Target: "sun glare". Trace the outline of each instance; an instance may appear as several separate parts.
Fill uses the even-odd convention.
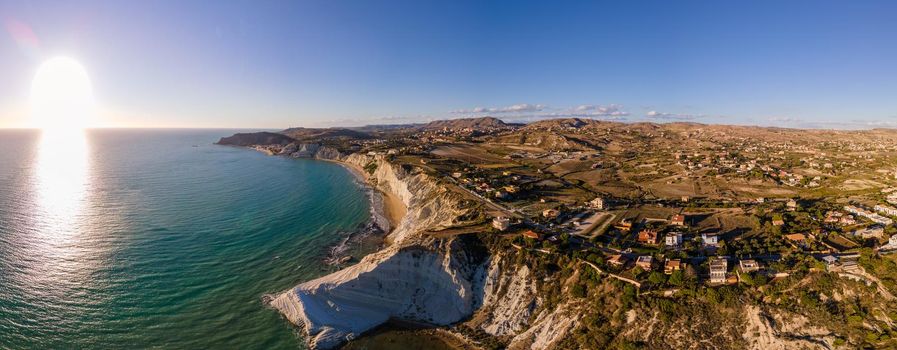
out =
[[[45,129],[82,129],[90,125],[93,120],[95,108],[91,84],[87,72],[81,64],[71,58],[63,57],[57,57],[48,60],[41,64],[32,82],[31,95],[32,122],[35,126]]]

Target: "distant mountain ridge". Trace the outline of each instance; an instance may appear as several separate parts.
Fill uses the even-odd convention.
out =
[[[430,130],[437,129],[464,129],[466,128],[483,130],[484,129],[497,129],[510,128],[510,125],[497,118],[491,117],[480,117],[476,118],[469,118],[449,119],[433,121],[426,124],[420,128]]]
[[[529,144],[542,145],[551,149],[571,149],[590,148],[595,145],[585,141],[569,132],[611,132],[611,139],[632,133],[641,133],[650,136],[664,134],[688,138],[693,137],[716,141],[751,138],[757,140],[773,141],[791,138],[812,142],[821,142],[848,135],[859,140],[870,140],[897,132],[893,129],[849,130],[817,129],[801,129],[755,126],[705,124],[690,122],[657,123],[653,122],[636,122],[632,123],[585,118],[563,118],[539,120],[524,124],[508,123],[493,117],[479,117],[438,120],[423,124],[385,125],[370,125],[362,127],[307,128],[301,127],[290,128],[277,132],[239,133],[219,140],[219,144],[244,146],[253,145],[286,145],[292,143],[321,143],[357,140],[385,139],[393,137],[402,137],[420,132],[447,130],[461,132],[500,132],[499,138],[504,142],[516,140]]]
[[[360,131],[347,128],[310,128],[297,127],[293,128],[289,128],[282,131],[280,133],[298,140],[304,140],[313,139],[317,140],[324,139],[364,139],[371,138],[371,135],[365,132]]]

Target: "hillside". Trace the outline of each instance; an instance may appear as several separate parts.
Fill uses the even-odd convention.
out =
[[[474,129],[479,130],[500,129],[511,128],[511,126],[499,119],[492,117],[483,117],[479,118],[463,118],[432,121],[420,127],[425,130],[446,129],[453,129],[457,130],[464,129]]]
[[[340,140],[351,139],[367,139],[372,137],[369,134],[364,132],[345,128],[303,128],[289,128],[279,132],[300,141]]]
[[[295,141],[293,138],[278,133],[266,132],[257,132],[253,133],[238,133],[228,137],[222,137],[216,144],[225,145],[243,146],[260,145],[287,145]]]

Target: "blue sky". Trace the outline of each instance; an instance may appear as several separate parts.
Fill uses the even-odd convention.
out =
[[[57,54],[75,58],[88,68],[105,126],[195,127],[281,127],[399,123],[486,114],[515,121],[569,115],[628,121],[676,121],[836,128],[897,127],[897,2],[849,1],[618,1],[612,2],[528,1],[151,1],[41,2],[0,0],[0,17],[4,31],[0,39],[0,128],[27,124],[29,86],[40,62]]]

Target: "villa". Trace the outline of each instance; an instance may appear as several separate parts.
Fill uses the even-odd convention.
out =
[[[864,217],[876,223],[884,225],[889,225],[893,223],[893,220],[866,209],[855,206],[849,205],[844,207],[844,210],[862,217]]]
[[[498,216],[500,217],[497,217],[493,218],[492,225],[494,228],[500,231],[504,231],[508,229],[510,226],[510,219],[507,217]]]
[[[650,245],[654,245],[657,244],[658,232],[652,229],[644,229],[639,232],[637,239],[639,243]]]
[[[798,205],[796,200],[792,199],[790,199],[786,204],[786,206],[789,211],[795,211]]]
[[[880,247],[881,250],[893,250],[897,249],[897,234],[890,236],[888,243]]]
[[[745,259],[747,260],[740,260],[739,262],[739,266],[742,272],[746,273],[755,272],[760,270],[760,266],[758,262],[755,260]]]
[[[560,211],[557,209],[547,209],[542,212],[543,217],[551,219],[556,218],[560,215]]]
[[[686,226],[685,221],[685,216],[681,214],[677,214],[672,217],[670,221],[670,224],[676,226]]]
[[[721,284],[727,282],[727,269],[728,267],[726,258],[715,258],[710,261],[709,269],[710,271],[710,283],[715,284]]]
[[[791,242],[797,247],[803,248],[807,248],[808,246],[808,239],[806,235],[804,234],[798,233],[794,233],[796,234],[788,234],[784,236],[787,240]]]
[[[665,264],[664,269],[664,273],[668,275],[672,274],[673,272],[682,270],[684,265],[681,261],[680,259],[668,259]]]
[[[674,232],[667,234],[665,237],[665,245],[672,248],[679,247],[683,242],[683,234],[679,232]]]
[[[653,261],[653,257],[649,255],[638,256],[636,263],[636,265],[646,271],[650,271],[652,268]]]
[[[897,216],[897,208],[887,205],[879,204],[874,207],[874,210],[886,215],[895,216]]]
[[[869,227],[855,230],[850,233],[853,236],[857,238],[867,239],[872,238],[879,238],[883,237],[884,233],[884,229],[879,226],[872,226],[874,227]]]
[[[535,232],[531,230],[528,230],[521,234],[525,237],[537,240],[541,240],[542,239],[542,235],[539,233]]]

